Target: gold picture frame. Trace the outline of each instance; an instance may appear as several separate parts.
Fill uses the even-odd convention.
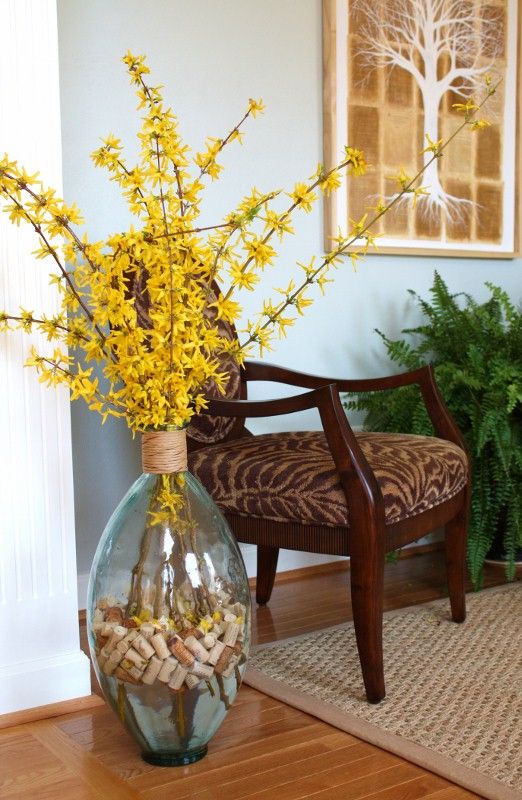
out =
[[[431,194],[419,198],[415,207],[397,206],[376,225],[379,252],[490,258],[512,258],[520,253],[521,215],[519,185],[522,172],[520,141],[522,64],[519,56],[522,18],[521,0],[468,0],[323,0],[323,110],[324,162],[327,169],[340,159],[344,144],[364,150],[370,168],[365,176],[345,181],[337,193],[325,199],[325,249],[331,248],[332,238],[350,229],[350,219],[358,221],[377,200],[391,198],[396,190],[393,177],[402,169],[413,176],[422,165],[426,131],[433,141],[448,137],[463,119],[453,106],[472,94],[478,98],[487,74],[500,83],[483,112],[490,125],[479,131],[463,130],[423,179]],[[423,19],[430,19],[430,31],[422,30]],[[433,27],[440,32],[429,40]]]

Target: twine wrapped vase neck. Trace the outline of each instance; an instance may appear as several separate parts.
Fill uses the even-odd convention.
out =
[[[144,473],[164,474],[187,471],[187,442],[185,430],[161,430],[159,431],[147,431],[142,433],[142,468]]]

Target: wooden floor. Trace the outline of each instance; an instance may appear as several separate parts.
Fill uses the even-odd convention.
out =
[[[238,800],[243,797],[258,800],[354,800],[359,797],[374,800],[462,800],[479,797],[397,757],[361,741],[244,685],[226,720],[210,744],[208,755],[200,762],[185,768],[157,768],[143,762],[136,747],[105,706],[0,730],[0,798],[12,800],[168,800]],[[264,642],[318,629],[350,619],[351,614],[348,591],[349,571],[338,571],[277,584],[270,606],[254,612],[253,641]],[[413,556],[386,567],[386,609],[390,609],[427,601],[445,595],[441,552]],[[486,585],[503,582],[502,569],[490,568],[486,578]]]

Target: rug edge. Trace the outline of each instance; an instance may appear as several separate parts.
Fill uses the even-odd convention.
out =
[[[446,758],[423,746],[383,730],[377,726],[359,718],[349,712],[340,711],[327,702],[308,696],[280,682],[265,675],[257,669],[248,667],[243,680],[249,686],[346,732],[409,761],[489,800],[521,800],[521,792],[510,788],[498,781],[459,764],[452,759]]]
[[[250,652],[254,652],[281,645],[289,644],[310,635],[334,632],[348,626],[353,626],[353,620],[347,620],[341,623],[314,631],[312,630],[289,637],[253,645]],[[445,596],[426,602],[420,602],[412,605],[385,610],[383,614],[383,619],[389,619],[416,611],[418,613],[447,604],[449,609],[449,597]],[[493,594],[513,591],[515,587],[520,586],[521,582],[518,578],[513,581],[479,590],[466,593],[466,598],[481,596],[485,594]],[[521,800],[520,795],[516,800]]]

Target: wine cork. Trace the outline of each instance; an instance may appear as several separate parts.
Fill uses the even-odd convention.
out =
[[[218,674],[222,674],[227,667],[231,658],[234,653],[232,647],[225,647],[215,666],[215,672]]]
[[[118,643],[124,639],[128,632],[126,628],[122,626],[116,626],[113,630],[112,634],[105,647],[108,653],[112,653]]]
[[[188,636],[184,641],[185,646],[200,662],[205,663],[209,658],[209,653],[196,637],[192,636]]]
[[[132,643],[133,648],[145,659],[148,660],[155,654],[155,650],[152,645],[148,642],[144,636],[140,633]]]
[[[190,673],[195,675],[201,678],[208,679],[212,677],[214,673],[214,667],[208,664],[204,664],[196,660],[189,670]]]
[[[114,677],[121,681],[130,683],[136,685],[140,681],[134,678],[123,668],[120,666],[116,668],[114,674],[113,672]]]
[[[180,664],[173,656],[169,656],[166,660],[163,661],[162,666],[158,674],[158,680],[164,683],[168,683],[170,679],[172,674]]]
[[[232,647],[236,642],[239,633],[240,627],[236,622],[229,622],[226,630],[222,640],[225,645]]]
[[[121,625],[123,621],[123,612],[121,608],[117,606],[112,607],[108,608],[105,614],[105,622],[109,623],[114,622],[118,625]]]
[[[137,629],[132,629],[134,630],[129,631],[125,638],[118,642],[115,649],[124,654],[125,654],[130,647],[133,641],[138,635]]]
[[[208,650],[212,649],[216,643],[217,637],[215,633],[207,633],[201,641],[204,647]]]
[[[148,659],[146,659],[132,647],[130,647],[125,654],[125,660],[138,667],[143,671],[147,664]]]
[[[155,681],[158,676],[161,669],[163,663],[161,659],[154,655],[150,659],[147,667],[141,679],[144,684],[151,685]]]
[[[183,667],[178,663],[171,675],[168,684],[169,689],[174,690],[180,689],[184,682],[188,674],[187,668]]]
[[[210,650],[209,656],[208,663],[215,666],[219,659],[225,648],[225,644],[221,641],[217,641],[213,648]]]
[[[236,667],[238,663],[238,659],[237,656],[233,655],[230,660],[226,668],[223,670],[222,675],[225,678],[230,678],[234,674]]]
[[[189,689],[195,688],[200,682],[200,678],[193,674],[190,673],[186,675],[185,679],[185,683]]]
[[[134,666],[130,666],[127,670],[131,677],[135,679],[135,680],[139,682],[141,680],[144,670],[138,667],[139,666],[132,665]]]
[[[150,623],[145,623],[141,625],[139,630],[140,634],[147,640],[150,640],[155,633],[154,625]]]
[[[167,644],[169,649],[172,654],[178,661],[181,665],[187,667],[191,666],[194,661],[194,656],[192,653],[178,637],[174,637],[167,642]]]
[[[150,639],[150,643],[153,647],[157,655],[160,659],[164,660],[169,657],[170,653],[165,639],[162,633],[157,633]]]
[[[99,665],[101,669],[108,658],[110,654],[107,652],[105,647],[103,647],[100,651],[97,656],[97,660],[98,664]]]

